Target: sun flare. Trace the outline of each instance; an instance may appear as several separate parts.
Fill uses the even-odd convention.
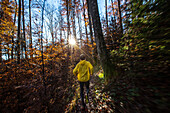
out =
[[[75,45],[76,43],[75,39],[74,38],[70,38],[69,41],[70,46],[71,45]]]

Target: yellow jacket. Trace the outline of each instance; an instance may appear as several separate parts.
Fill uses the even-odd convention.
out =
[[[73,73],[76,77],[77,74],[78,81],[82,82],[86,82],[89,81],[90,77],[90,73],[92,76],[93,72],[93,67],[90,62],[89,62],[85,60],[81,60],[76,66],[73,71]]]

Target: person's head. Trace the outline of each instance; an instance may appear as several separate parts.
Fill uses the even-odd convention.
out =
[[[85,60],[85,55],[83,54],[80,55],[80,60]]]

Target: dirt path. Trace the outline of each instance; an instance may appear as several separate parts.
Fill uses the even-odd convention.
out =
[[[99,113],[102,112],[109,113],[113,112],[114,105],[113,103],[113,99],[112,101],[110,96],[105,93],[107,92],[101,93],[103,87],[104,89],[104,84],[102,84],[100,79],[98,79],[100,78],[94,75],[95,76],[91,77],[90,86],[89,99],[89,103],[86,98],[85,100],[87,108],[87,111],[86,112],[81,110],[81,106],[80,91],[79,84],[75,84],[77,85],[76,87],[76,91],[74,96],[72,100],[67,107],[65,111],[65,113],[69,112],[74,113],[97,113],[95,112]],[[85,92],[84,94],[86,94]]]

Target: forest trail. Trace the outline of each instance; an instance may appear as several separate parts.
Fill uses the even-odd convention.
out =
[[[89,101],[88,103],[88,99],[86,97],[86,92],[85,94],[86,89],[86,87],[84,92],[85,96],[85,100],[87,108],[87,110],[82,112],[81,107],[80,90],[79,85],[80,84],[76,83],[76,90],[74,94],[74,97],[73,98],[67,106],[66,110],[65,108],[65,113],[71,112],[72,113],[88,113],[105,112],[109,113],[113,112],[114,105],[113,101],[110,96],[105,93],[102,93],[102,88],[104,88],[104,83],[102,83],[100,78],[96,75],[98,74],[93,74],[95,75],[91,77],[90,84]]]

